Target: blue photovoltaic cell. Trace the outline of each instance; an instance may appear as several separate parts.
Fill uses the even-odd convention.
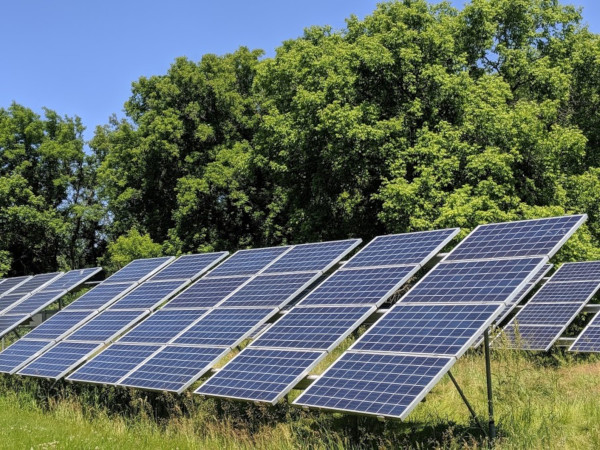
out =
[[[565,281],[569,282],[582,281],[600,281],[600,261],[565,263],[554,273],[550,281],[553,282],[560,282]]]
[[[416,353],[444,355],[457,357],[466,351],[474,339],[484,331],[491,323],[495,315],[503,308],[499,304],[477,304],[443,305],[434,304],[412,305],[398,303],[357,341],[352,347],[353,351],[369,351],[403,353]]]
[[[425,260],[434,252],[438,251],[458,233],[458,228],[382,236],[376,237],[365,247],[345,264],[343,268],[351,268],[375,266],[397,265],[404,264],[420,264]]]
[[[12,289],[13,289],[20,284],[29,279],[29,276],[20,276],[22,277],[17,277],[5,279],[0,286],[0,296],[6,294]]]
[[[149,281],[142,284],[111,305],[108,310],[139,309],[152,309],[158,306],[165,300],[185,285],[185,281],[163,281],[151,282]]]
[[[425,302],[449,303],[454,302],[462,303],[471,302],[504,302],[525,282],[530,278],[532,273],[538,270],[544,258],[526,258],[522,259],[475,261],[468,261],[439,264],[426,275],[401,301],[418,303]]]
[[[392,295],[417,269],[413,266],[404,266],[402,267],[393,267],[347,270],[339,270],[328,278],[298,304],[304,306],[327,305],[379,305]]]
[[[563,282],[559,283],[549,282],[540,288],[535,295],[523,308],[526,309],[533,303],[551,303],[572,302],[577,303],[586,302],[589,298],[593,296],[600,286],[600,281],[591,282],[584,281],[580,282]]]
[[[585,215],[570,216],[483,225],[477,228],[449,254],[445,261],[492,258],[517,257],[546,256],[551,257],[559,247],[578,227],[586,219]]]
[[[216,305],[247,281],[251,277],[228,277],[224,278],[203,278],[199,280],[165,305],[163,309],[184,308],[210,308]]]
[[[138,282],[145,278],[154,271],[172,259],[172,257],[160,257],[158,258],[139,259],[133,261],[104,281],[104,283],[133,282]]]
[[[137,345],[113,344],[97,355],[69,376],[68,375],[67,380],[102,384],[113,384],[117,382],[129,372],[155,352],[161,348],[161,346],[155,345]]]
[[[94,312],[86,311],[60,311],[27,334],[27,339],[38,339],[51,340],[58,339],[86,320]]]
[[[350,239],[348,240],[319,243],[304,244],[295,246],[288,252],[270,266],[265,269],[264,273],[278,273],[308,271],[325,271],[333,264],[361,243],[361,239]]]
[[[526,350],[538,350],[547,351],[560,336],[564,330],[564,326],[560,325],[546,325],[542,326],[520,325],[515,330],[514,322],[510,322],[503,330],[505,342],[504,343],[510,348]],[[503,339],[493,341],[494,347],[501,347],[503,344]]]
[[[53,344],[45,341],[29,341],[25,339],[21,339],[10,346],[0,353],[0,372],[5,373],[13,373],[20,367],[35,356],[44,349]]]
[[[17,294],[10,293],[8,294],[3,295],[5,296],[0,297],[0,311],[3,311],[17,303],[20,300],[26,296],[28,294],[21,294],[17,293]]]
[[[119,339],[119,343],[140,343],[165,344],[181,332],[207,312],[209,310],[167,310],[161,309],[145,320]]]
[[[584,306],[583,302],[573,303],[555,303],[551,304],[539,303],[533,304],[530,302],[517,314],[507,326],[511,326],[512,323],[516,321],[521,325],[561,325],[566,326],[571,322]]]
[[[0,318],[0,336],[2,336],[16,327],[27,319],[29,315],[2,315]]]
[[[255,328],[275,314],[277,310],[273,308],[241,308],[237,309],[214,309],[204,316],[176,339],[172,342],[176,344],[191,345],[218,346],[231,347],[236,345],[243,339],[249,335]]]
[[[30,296],[16,305],[4,312],[7,314],[32,314],[46,307],[56,301],[66,293],[66,291],[41,291],[36,293],[35,293]]]
[[[61,274],[60,272],[55,272],[53,273],[41,274],[33,276],[32,278],[15,288],[10,294],[23,294],[21,295],[29,294],[35,290],[41,287],[47,283]]]
[[[175,261],[159,272],[151,278],[153,281],[160,280],[187,279],[193,279],[216,263],[227,255],[227,252],[217,252],[215,253],[208,253],[188,255],[184,255],[180,257]]]
[[[586,327],[569,349],[570,351],[589,352],[600,352],[600,325],[594,325],[595,318],[600,316],[596,316],[593,320],[588,327]]]
[[[169,346],[162,349],[139,367],[126,378],[117,383],[120,385],[145,389],[164,391],[181,392],[201,376],[229,350],[221,348],[209,348]]]
[[[326,353],[324,352],[287,350],[259,349],[246,348],[218,372],[195,391],[196,394],[230,398],[254,400],[274,403],[282,396],[282,392],[290,385],[294,385],[304,377],[307,373]]]
[[[94,268],[71,270],[56,280],[51,282],[43,288],[43,291],[49,291],[64,290],[69,291],[73,289],[98,273],[103,269],[99,267]]]
[[[291,349],[328,350],[344,338],[363,322],[376,308],[372,306],[343,306],[339,307],[298,307],[293,309],[275,323],[255,341],[250,345],[254,347],[284,348]]]
[[[320,408],[356,412],[403,419],[425,394],[439,379],[452,364],[455,358],[408,355],[393,355],[347,352],[301,395],[295,400],[293,404]]]
[[[97,315],[80,328],[65,338],[69,341],[106,342],[110,340],[147,314],[147,311],[115,311],[107,310]]]
[[[260,249],[241,250],[237,252],[215,269],[210,272],[209,277],[219,276],[248,275],[256,274],[278,257],[290,249],[290,246],[282,246]]]
[[[65,310],[80,310],[91,311],[101,309],[132,288],[136,283],[110,284],[106,284],[102,283],[84,294],[66,307]]]
[[[100,346],[96,343],[84,343],[60,342],[55,346],[46,351],[39,357],[17,372],[20,375],[57,379],[62,377],[70,370],[85,360],[86,357]]]
[[[312,280],[316,278],[316,273],[297,273],[297,274],[263,275],[257,277],[253,279],[230,297],[225,300],[220,306],[225,307],[280,307],[287,303],[296,292]]]

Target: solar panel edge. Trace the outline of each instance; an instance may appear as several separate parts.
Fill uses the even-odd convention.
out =
[[[27,276],[19,283],[13,286],[8,290],[0,295],[0,299],[5,296],[10,294],[16,289],[24,283],[28,281],[33,277],[31,276]],[[6,282],[9,279],[5,279]]]

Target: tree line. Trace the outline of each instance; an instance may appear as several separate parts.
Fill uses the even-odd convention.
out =
[[[423,0],[382,2],[364,21],[351,15],[342,31],[325,26],[307,28],[301,37],[283,42],[273,58],[265,58],[262,51],[241,47],[233,53],[220,56],[207,54],[198,62],[179,57],[165,74],[137,79],[125,104],[125,117],[96,128],[92,141],[84,142],[82,121],[45,109],[42,116],[16,103],[0,110],[0,272],[14,275],[99,264],[117,268],[132,257],[264,246],[359,236],[366,240],[378,234],[460,226],[464,235],[477,224],[585,212],[590,220],[561,254],[559,260],[600,258],[600,38],[582,24],[581,10],[552,0],[473,0],[458,11],[446,3],[432,5]]]

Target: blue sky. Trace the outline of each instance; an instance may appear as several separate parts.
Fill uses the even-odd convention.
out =
[[[367,0],[306,0],[291,2],[284,0],[225,1],[173,0],[169,1],[111,0],[96,1],[54,0],[17,0],[1,2],[2,34],[0,41],[0,107],[8,107],[13,100],[40,113],[43,106],[56,110],[61,115],[80,116],[87,129],[86,138],[91,138],[96,125],[106,124],[112,112],[122,116],[122,106],[130,94],[131,82],[144,75],[164,74],[177,56],[185,56],[196,61],[205,53],[222,54],[233,51],[241,45],[263,49],[269,57],[283,40],[298,37],[306,26],[327,24],[339,29],[344,27],[344,19],[353,13],[362,18],[374,9],[377,1]],[[592,31],[600,33],[600,2],[591,0],[576,0],[570,3],[584,7],[583,16]],[[454,1],[459,7],[463,1]]]

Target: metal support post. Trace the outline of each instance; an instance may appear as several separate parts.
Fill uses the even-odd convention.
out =
[[[485,355],[486,369],[487,389],[488,403],[489,425],[489,438],[491,443],[495,440],[496,436],[496,430],[494,418],[493,403],[492,381],[491,372],[490,348],[489,341],[489,332],[487,329],[484,333],[484,341]]]
[[[15,334],[18,339],[22,338],[21,337],[16,329],[14,329],[12,330],[14,334]]]
[[[449,370],[448,374],[450,378],[458,392],[463,401],[464,402],[473,418],[481,430],[485,433],[487,430],[483,426],[479,420],[477,416],[475,411],[464,394],[453,375]]]

